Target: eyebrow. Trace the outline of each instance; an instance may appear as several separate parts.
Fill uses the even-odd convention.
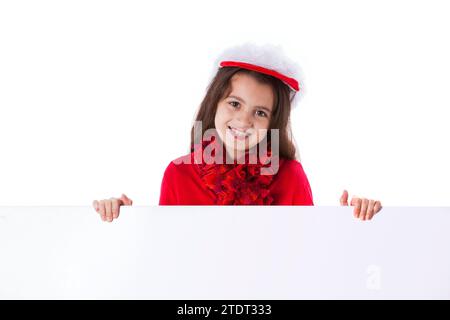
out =
[[[233,98],[240,101],[241,102],[245,104],[247,103],[241,98],[237,96],[231,95],[227,97],[229,98]],[[262,106],[255,106],[257,107],[265,110],[269,112],[270,114],[271,112],[271,110],[269,108]]]

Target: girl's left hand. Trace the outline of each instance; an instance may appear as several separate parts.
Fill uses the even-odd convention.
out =
[[[372,200],[364,198],[359,198],[353,197],[350,204],[351,206],[355,206],[354,213],[354,217],[362,220],[363,221],[372,219],[372,217],[382,209],[381,202],[377,200]],[[340,199],[341,206],[348,206],[348,193],[345,189]]]

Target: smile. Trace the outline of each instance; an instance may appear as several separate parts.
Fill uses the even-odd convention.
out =
[[[249,137],[251,134],[232,127],[228,126],[228,128],[231,132],[236,138],[244,139]]]

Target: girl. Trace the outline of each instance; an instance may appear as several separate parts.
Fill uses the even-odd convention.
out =
[[[309,182],[300,162],[296,160],[296,151],[290,131],[290,111],[298,102],[301,89],[299,82],[299,68],[283,54],[280,47],[246,44],[225,51],[216,61],[217,70],[197,113],[196,120],[191,132],[191,152],[171,162],[166,168],[161,185],[159,205],[313,205],[313,198]],[[121,205],[132,205],[132,200],[123,194],[120,198],[112,198],[93,202],[94,208],[105,222],[118,218]],[[354,216],[362,220],[369,220],[382,209],[380,201],[354,197],[349,205],[354,206]],[[348,206],[348,193],[345,189],[340,199],[341,205]]]

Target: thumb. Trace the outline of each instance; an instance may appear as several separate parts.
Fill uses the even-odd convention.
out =
[[[128,198],[125,194],[122,194],[120,198],[121,201],[123,205],[132,205],[132,200]]]
[[[96,200],[94,200],[92,204],[95,210],[98,211],[99,207],[98,205],[98,201]]]
[[[343,206],[348,206],[348,194],[347,190],[344,190],[342,195],[340,199],[340,204]]]

